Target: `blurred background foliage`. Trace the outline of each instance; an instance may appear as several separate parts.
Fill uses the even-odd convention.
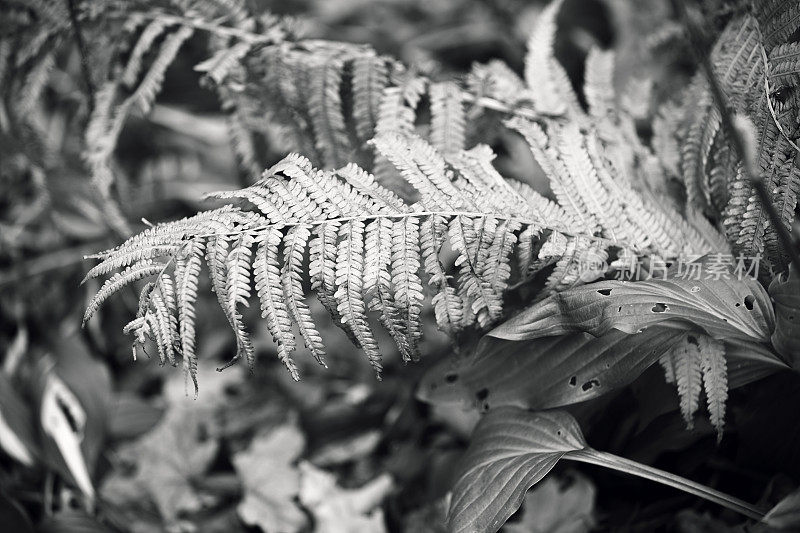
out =
[[[15,127],[13,116],[0,109],[0,522],[4,531],[93,531],[440,532],[454,465],[477,418],[477,413],[425,405],[414,398],[415,385],[423,372],[454,348],[443,336],[426,330],[423,362],[405,366],[396,353],[385,355],[384,381],[379,383],[341,332],[317,312],[330,353],[328,370],[298,356],[304,381],[294,384],[278,361],[265,327],[256,332],[259,363],[252,375],[237,367],[218,374],[213,370],[235,350],[224,317],[206,290],[198,303],[201,388],[197,401],[186,395],[181,370],[159,367],[155,359],[140,357],[132,363],[129,341],[118,333],[138,304],[133,291],[115,300],[84,330],[78,330],[85,303],[98,286],[79,284],[90,263],[82,257],[119,243],[119,229],[110,228],[81,157],[80,125],[87,115],[78,47],[64,41],[41,96],[30,95],[28,127]],[[746,412],[731,398],[748,422],[740,435],[729,435],[718,449],[708,423],[686,432],[669,388],[654,368],[625,391],[575,409],[594,445],[695,479],[699,472],[752,502],[786,490],[800,470],[800,454],[780,432],[798,432],[797,420],[764,419],[775,398],[800,400],[796,382],[776,376],[752,398]],[[228,131],[215,94],[204,87],[193,67],[203,58],[205,36],[198,32],[179,53],[151,114],[128,119],[115,152],[116,192],[125,220],[137,231],[148,222],[186,217],[201,208],[204,193],[248,185],[230,147]],[[433,76],[463,78],[473,62],[501,59],[520,72],[528,32],[543,3],[520,0],[251,0],[259,10],[293,16],[308,37],[367,43]],[[549,480],[528,494],[524,508],[503,529],[509,532],[624,530],[728,531],[735,518],[670,490],[585,467],[581,473],[559,466]],[[669,2],[657,0],[570,0],[562,11],[556,52],[576,86],[580,86],[585,55],[592,45],[618,45],[622,67],[652,77],[656,101],[675,96],[695,69]],[[518,140],[499,136],[495,145],[501,172],[541,186],[540,172]],[[718,0],[703,2],[710,37],[719,30],[740,2]],[[286,145],[266,144],[262,160],[271,163],[286,153]],[[6,13],[18,13],[21,2],[1,0],[0,33]],[[645,34],[656,62],[635,46]]]

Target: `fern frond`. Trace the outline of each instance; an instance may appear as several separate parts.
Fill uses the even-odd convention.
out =
[[[419,221],[412,217],[405,217],[392,224],[392,240],[391,253],[392,279],[394,287],[394,300],[397,304],[397,310],[403,324],[403,331],[407,346],[406,350],[412,360],[417,360],[419,356],[417,348],[417,344],[421,336],[421,328],[420,317],[423,297],[422,286],[418,273],[420,266],[419,258],[420,254]]]
[[[485,145],[444,157],[418,137],[376,138],[376,147],[385,152],[422,194],[422,200],[411,206],[375,181],[375,177],[352,164],[336,171],[318,171],[302,156],[290,155],[265,172],[260,181],[244,190],[213,194],[218,198],[238,203],[149,229],[114,249],[99,255],[102,262],[90,271],[89,277],[104,276],[121,267],[123,271],[110,277],[87,311],[87,319],[108,296],[130,282],[159,273],[154,287],[145,295],[146,311],[127,327],[139,343],[144,336],[153,336],[165,361],[177,361],[177,348],[190,378],[195,379],[194,316],[198,273],[203,254],[216,296],[236,337],[237,350],[232,362],[245,358],[251,365],[255,354],[242,317],[242,307],[249,303],[252,280],[259,298],[262,315],[278,347],[278,355],[295,378],[298,374],[290,355],[297,348],[291,325],[296,322],[307,347],[321,363],[325,350],[303,293],[303,263],[308,249],[310,286],[334,319],[366,353],[377,372],[381,369],[380,353],[367,313],[376,312],[406,360],[418,359],[423,291],[420,270],[424,270],[435,293],[433,303],[441,328],[454,333],[477,322],[484,327],[501,317],[504,292],[515,272],[510,265],[522,235],[532,238],[569,222],[562,208],[531,191],[504,181],[491,164],[494,156]],[[455,273],[451,274],[438,256],[447,241],[456,254]],[[542,246],[545,261],[555,261],[576,248],[558,251]],[[523,278],[535,272],[535,250],[529,246]],[[608,242],[593,243],[593,238],[562,237],[565,241],[604,248]]]
[[[128,99],[129,105],[137,107],[145,114],[149,112],[157,95],[161,89],[167,68],[171,65],[183,43],[193,34],[193,28],[182,26],[166,38],[155,58],[133,94]]]
[[[143,59],[146,53],[150,51],[156,40],[167,30],[167,24],[159,20],[154,20],[147,25],[142,32],[130,53],[128,60],[120,79],[125,84],[129,87],[133,87],[135,84],[141,71]]]
[[[439,251],[444,243],[447,235],[447,218],[433,215],[420,227],[421,241],[420,242],[425,272],[429,276],[428,284],[436,290],[432,300],[437,323],[445,333],[452,335],[461,330],[463,326],[463,313],[464,303],[450,282],[450,277],[446,272],[439,258]]]
[[[703,386],[702,379],[701,357],[699,335],[691,334],[686,336],[673,347],[664,357],[668,358],[672,368],[671,374],[674,378],[680,399],[680,406],[685,422],[690,429],[694,427],[694,415],[698,408],[700,395]]]
[[[559,157],[557,149],[553,147],[547,134],[539,124],[515,117],[507,122],[508,127],[517,131],[525,138],[536,160],[550,180],[551,188],[559,203],[573,222],[569,227],[577,227],[589,234],[598,232],[599,226],[593,213],[588,212],[582,208],[577,191],[572,190],[568,171]]]
[[[755,3],[755,14],[761,28],[765,45],[770,52],[773,47],[784,43],[800,26],[800,5],[790,0],[762,0]]]
[[[184,253],[184,258],[178,258],[175,270],[175,276],[179,332],[181,349],[185,375],[192,380],[196,395],[198,390],[197,379],[197,357],[195,351],[195,303],[197,298],[198,282],[201,269],[202,257],[204,250],[204,244],[199,242],[191,241]]]
[[[430,87],[430,101],[432,117],[431,122],[431,144],[443,154],[456,153],[464,148],[465,138],[465,118],[460,89],[452,82],[433,83]]]
[[[160,273],[164,266],[156,263],[150,260],[145,260],[136,263],[125,268],[122,272],[116,273],[107,280],[88,304],[83,319],[84,324],[90,319],[105,300],[129,284],[144,278]]]
[[[364,263],[364,223],[359,220],[353,220],[342,225],[339,230],[339,240],[335,271],[337,290],[334,296],[337,302],[338,310],[343,324],[347,325],[354,335],[360,347],[366,354],[378,377],[382,369],[380,351],[368,323],[366,313],[366,306],[362,295],[363,291]]]
[[[614,68],[614,51],[604,51],[597,47],[593,47],[587,56],[584,86],[584,90],[591,115],[596,118],[605,118],[616,109],[615,100],[615,94],[613,82]]]
[[[561,66],[553,56],[553,48],[557,26],[556,19],[564,0],[555,0],[547,5],[541,12],[527,43],[527,54],[525,60],[525,80],[531,92],[536,110],[541,114],[556,116],[571,112],[580,109],[577,98],[572,88],[568,77]]]
[[[194,66],[195,71],[203,73],[215,83],[221,85],[234,69],[252,49],[252,43],[244,42],[238,42],[232,46],[223,48],[217,51],[209,58]]]
[[[385,61],[379,57],[371,54],[366,54],[357,58],[353,62],[353,116],[357,134],[362,143],[370,139],[374,134],[384,89],[388,82],[388,74]]]
[[[228,255],[226,262],[226,284],[225,289],[227,309],[227,314],[231,319],[237,339],[237,357],[241,354],[246,360],[252,370],[254,363],[254,349],[242,322],[242,316],[237,308],[240,306],[249,307],[248,301],[251,295],[250,288],[250,274],[253,238],[251,234],[245,233],[238,237]]]
[[[281,283],[284,295],[292,317],[299,328],[305,344],[319,364],[324,365],[325,350],[323,346],[321,337],[315,325],[309,308],[303,299],[302,279],[301,270],[304,253],[310,234],[307,227],[300,225],[290,228],[283,240],[284,254],[284,260],[281,272]]]
[[[717,441],[721,440],[723,432],[726,404],[728,393],[727,368],[724,345],[718,341],[707,336],[698,337],[700,344],[701,368],[703,375],[703,380],[707,401],[710,420],[717,433]]]
[[[694,414],[699,406],[699,398],[701,390],[705,390],[710,420],[717,432],[718,442],[722,436],[726,405],[728,394],[727,367],[724,344],[703,334],[689,333],[659,359],[665,373],[665,378],[668,383],[676,384],[680,400],[681,411],[690,430],[693,426]]]
[[[340,94],[342,77],[343,63],[336,59],[323,59],[320,65],[311,71],[311,92],[308,104],[316,137],[317,149],[324,154],[325,164],[330,167],[337,167],[346,163],[349,158],[349,148],[351,144],[347,135]]]
[[[267,326],[277,347],[278,356],[287,368],[294,380],[299,380],[299,374],[291,356],[296,347],[296,341],[292,331],[292,324],[288,307],[284,298],[281,282],[281,276],[278,264],[278,251],[282,240],[280,230],[273,228],[260,234],[257,238],[258,245],[254,263],[254,274],[256,290],[259,297],[262,317],[266,319]]]

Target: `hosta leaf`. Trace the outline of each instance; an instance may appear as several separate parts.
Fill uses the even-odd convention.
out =
[[[530,307],[488,334],[492,336],[512,340],[521,340],[561,334],[572,331],[584,331],[598,336],[612,329],[635,333],[651,326],[669,321],[671,326],[687,328],[698,327],[710,336],[719,340],[738,339],[768,342],[773,328],[774,314],[767,294],[758,282],[749,278],[741,280],[731,278],[692,280],[672,278],[632,282],[616,281],[602,281],[560,292]]]
[[[725,343],[725,353],[727,361],[728,384],[731,389],[743,386],[763,378],[775,372],[789,368],[786,364],[771,350],[767,346],[753,342],[734,341]]]
[[[300,490],[300,472],[293,464],[303,452],[305,441],[303,434],[292,423],[286,423],[267,432],[261,433],[254,438],[247,449],[234,454],[232,460],[235,469],[243,484],[244,497],[237,507],[237,511],[244,524],[259,526],[263,531],[279,531],[289,533],[300,531],[307,522],[305,515],[295,502]]]
[[[480,408],[485,409],[508,405],[539,409],[556,407],[588,400],[626,385],[637,377],[682,337],[680,333],[665,327],[655,327],[633,336],[619,331],[611,331],[598,338],[585,334],[568,335],[521,341],[510,341],[487,337],[482,340],[475,352],[465,357],[454,357],[444,361],[430,370],[422,380],[418,393],[421,400],[436,404],[458,403],[465,405],[477,402]]]
[[[786,280],[781,276],[775,278],[769,288],[769,293],[775,303],[776,326],[771,338],[773,345],[778,352],[787,359],[795,369],[800,368],[800,277],[795,270],[791,270]]]
[[[598,338],[585,334],[578,334],[519,341],[510,341],[488,337],[483,338],[475,351],[465,356],[451,356],[433,367],[424,376],[416,394],[420,400],[437,405],[475,406],[483,410],[509,405],[535,409],[547,409],[585,401],[628,385],[686,335],[667,327],[655,326],[635,335],[613,330]],[[767,346],[754,342],[737,341],[725,343],[729,389],[740,387],[788,367]]]
[[[476,428],[472,441],[462,462],[454,489],[448,516],[448,525],[451,532],[496,532],[520,506],[527,490],[543,478],[566,452],[583,449],[587,446],[580,429],[575,420],[569,414],[558,411],[531,413],[512,407],[497,408],[482,419]]]
[[[612,454],[596,450],[588,446],[576,421],[570,414],[563,411],[547,411],[531,412],[515,407],[507,406],[493,410],[484,416],[476,428],[470,445],[459,467],[448,514],[448,525],[451,532],[495,533],[521,505],[526,491],[540,480],[563,458],[597,465],[647,479],[676,488],[726,507],[756,520],[763,519],[764,511],[746,502],[676,475]]]

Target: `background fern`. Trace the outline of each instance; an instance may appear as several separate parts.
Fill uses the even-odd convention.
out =
[[[237,206],[210,211],[182,221],[158,226],[99,256],[104,261],[89,272],[89,279],[126,268],[110,278],[87,308],[84,323],[110,294],[148,274],[157,274],[156,283],[141,295],[140,313],[128,329],[140,341],[149,336],[157,342],[161,360],[175,364],[173,351],[183,353],[186,370],[194,380],[195,356],[187,332],[193,331],[191,300],[172,298],[173,275],[182,274],[182,285],[196,286],[195,269],[185,269],[186,246],[203,248],[213,288],[236,336],[236,359],[253,363],[253,348],[240,312],[251,296],[251,276],[279,355],[295,378],[298,372],[289,355],[297,345],[289,328],[296,323],[307,348],[321,364],[325,349],[308,307],[303,300],[304,258],[308,247],[311,286],[334,319],[380,372],[380,353],[366,311],[376,311],[406,361],[417,359],[423,296],[420,270],[429,278],[438,325],[451,335],[475,324],[484,329],[501,318],[506,287],[523,283],[545,267],[550,271],[541,295],[596,279],[608,270],[609,251],[629,263],[638,253],[668,257],[712,251],[721,239],[707,237],[653,195],[644,176],[653,169],[653,153],[635,137],[631,114],[615,102],[612,53],[590,53],[586,92],[591,108],[585,113],[550,51],[559,2],[544,12],[533,34],[528,68],[539,71],[545,93],[567,95],[559,109],[547,109],[534,89],[506,69],[477,70],[486,92],[469,98],[500,102],[496,87],[513,86],[534,97],[523,114],[501,104],[513,116],[505,124],[522,135],[548,177],[558,203],[551,202],[523,184],[508,182],[492,167],[493,152],[484,144],[465,151],[464,91],[452,82],[431,83],[359,46],[312,42],[290,47],[267,48],[257,57],[273,78],[273,109],[298,130],[297,138],[315,141],[309,148],[319,161],[335,166],[362,149],[358,138],[378,133],[368,144],[374,148],[377,180],[392,183],[387,164],[414,189],[413,204],[380,185],[374,176],[352,163],[335,171],[318,170],[309,159],[292,154],[269,170],[250,188],[216,194],[217,199],[237,199]],[[431,126],[415,125],[414,115],[424,88],[429,87]],[[451,264],[440,255],[445,241],[455,254]],[[341,88],[346,65],[352,73],[351,88]],[[341,94],[353,94],[352,106],[343,106]]]

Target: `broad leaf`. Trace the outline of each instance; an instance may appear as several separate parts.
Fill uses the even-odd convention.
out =
[[[204,475],[219,452],[220,444],[215,427],[215,413],[227,388],[242,379],[239,371],[216,372],[211,368],[200,367],[199,371],[206,384],[205,393],[194,400],[187,397],[183,376],[176,373],[164,385],[163,395],[168,405],[167,411],[153,428],[135,441],[121,446],[113,457],[136,466],[133,473],[117,467],[111,476],[105,479],[101,489],[103,499],[139,514],[149,500],[155,505],[163,519],[172,526],[178,522],[183,514],[197,512],[205,506],[207,501],[201,487],[195,481]]]
[[[518,522],[505,524],[504,533],[588,533],[596,526],[595,513],[595,504],[596,488],[590,480],[574,471],[570,477],[564,478],[549,477],[527,493],[521,517]]]
[[[496,532],[520,506],[528,489],[542,479],[555,465],[565,453],[586,448],[586,443],[576,421],[567,413],[556,411],[531,413],[512,407],[503,407],[492,411],[477,426],[471,443],[462,462],[453,492],[448,519],[449,528],[453,533],[467,532]]]
[[[483,410],[506,405],[537,409],[565,406],[594,398],[625,386],[632,382],[664,353],[682,339],[685,333],[658,325],[635,335],[613,330],[597,338],[584,333],[520,341],[510,341],[488,337],[483,338],[475,351],[465,356],[451,356],[430,369],[421,381],[416,394],[420,400],[437,405],[475,406]],[[740,387],[788,367],[764,345],[753,342],[737,341],[725,343],[729,388]]]
[[[676,327],[699,327],[710,336],[720,340],[737,339],[769,342],[774,323],[774,314],[768,295],[758,282],[749,278],[741,280],[730,278],[696,280],[674,278],[631,282],[609,280],[597,282],[557,293],[523,311],[488,334],[492,336],[512,340],[521,340],[561,334],[573,331],[584,331],[598,336],[614,328],[629,333],[636,333],[648,327],[667,322]]]
[[[793,268],[786,279],[781,276],[775,278],[769,288],[769,293],[775,304],[776,326],[771,338],[773,345],[778,352],[786,358],[795,369],[800,369],[800,277]]]
[[[40,362],[40,372],[37,384],[37,397],[39,412],[40,436],[44,461],[68,479],[72,480],[90,501],[95,494],[92,478],[99,455],[102,451],[107,432],[108,409],[111,402],[111,378],[107,367],[103,362],[92,357],[88,348],[78,335],[73,334],[59,339],[53,355],[56,364],[49,355]]]
[[[663,327],[644,330],[641,334],[630,335],[619,331],[611,331],[598,338],[585,334],[576,334],[521,341],[511,341],[487,337],[481,340],[475,352],[469,356],[449,358],[430,370],[421,381],[418,397],[424,401],[436,404],[457,403],[463,405],[477,404],[483,410],[504,405],[541,409],[567,405],[591,399],[626,385],[635,379],[683,336],[682,332]]]
[[[790,368],[775,353],[766,346],[760,343],[743,341],[725,342],[725,354],[727,362],[728,385],[731,390],[761,379],[776,372]]]
[[[454,532],[495,533],[520,506],[527,490],[539,481],[563,458],[597,465],[647,479],[676,488],[726,507],[751,518],[761,520],[764,515],[763,511],[743,501],[705,486],[664,471],[611,454],[595,450],[588,446],[575,419],[565,411],[546,411],[532,412],[508,406],[489,411],[476,427],[471,443],[461,463],[452,496],[448,518],[449,529]]]
[[[335,476],[307,462],[301,462],[299,466],[301,474],[300,502],[311,512],[314,517],[317,531],[328,533],[385,533],[386,529],[382,509],[378,506],[394,488],[394,482],[390,474],[383,473],[357,489],[342,489],[337,483]]]
[[[32,423],[33,417],[28,406],[13,387],[10,381],[4,374],[0,373],[0,447],[10,456],[27,466],[32,467],[39,452],[34,435],[34,428]]]

